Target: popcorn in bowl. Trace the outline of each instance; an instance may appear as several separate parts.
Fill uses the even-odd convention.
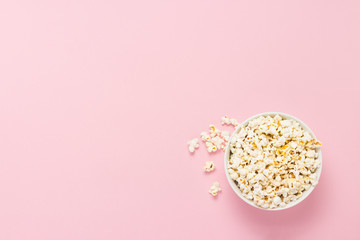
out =
[[[321,166],[321,160],[319,157],[321,143],[314,138],[311,133],[303,128],[297,120],[290,118],[284,118],[279,115],[272,115],[261,115],[240,126],[235,132],[230,140],[225,160],[227,175],[240,191],[241,196],[260,208],[267,209],[274,209],[285,208],[300,199],[306,193],[317,184]]]

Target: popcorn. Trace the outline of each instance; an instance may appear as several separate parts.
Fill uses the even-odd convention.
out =
[[[205,163],[204,170],[204,171],[209,172],[213,171],[215,169],[215,165],[213,161],[208,161]]]
[[[305,156],[310,158],[314,158],[316,154],[317,153],[313,150],[309,150],[311,151],[307,151]]]
[[[224,151],[226,147],[230,137],[230,133],[227,131],[222,131],[216,128],[214,125],[210,124],[209,127],[209,132],[201,132],[200,136],[201,136],[202,141],[205,142],[206,147],[208,152],[215,152],[220,149]],[[229,118],[229,122],[230,124],[230,120]],[[227,119],[227,118],[228,117],[224,118]]]
[[[188,146],[190,152],[194,152],[195,150],[195,149],[199,148],[198,140],[199,141],[197,138],[195,138],[191,140],[186,143],[190,146]]]
[[[221,190],[220,185],[219,187],[219,182],[215,181],[217,182],[214,182],[212,186],[210,187],[209,192],[211,195],[216,196],[217,196],[218,192],[222,191]]]
[[[302,129],[299,123],[293,120],[283,119],[280,115],[273,116],[261,116],[250,121],[247,126],[242,126],[229,143],[231,154],[227,167],[228,174],[235,182],[241,191],[245,198],[253,201],[258,206],[262,208],[282,208],[292,201],[294,201],[302,196],[303,192],[317,184],[317,176],[315,172],[321,164],[317,151],[322,145],[321,143],[312,137],[310,133]],[[225,116],[222,120],[224,124],[231,124],[230,119]]]
[[[231,118],[230,120],[230,124],[234,126],[234,127],[238,126],[239,123],[238,122],[236,119]]]
[[[233,118],[229,118],[226,116],[225,116],[221,118],[222,122],[222,125],[226,124],[227,125],[233,125],[235,127],[239,125],[238,121],[237,120]]]
[[[222,125],[226,124],[229,125],[230,123],[230,118],[229,118],[226,116],[225,116],[221,118],[222,122]]]

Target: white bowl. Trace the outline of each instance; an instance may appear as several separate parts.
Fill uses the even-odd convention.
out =
[[[298,199],[294,201],[290,202],[283,208],[280,207],[272,209],[265,209],[258,206],[251,200],[245,198],[236,184],[231,178],[227,170],[227,166],[229,161],[230,153],[230,143],[235,134],[239,132],[241,126],[246,125],[252,120],[258,117],[262,116],[266,116],[270,115],[271,116],[280,115],[284,119],[291,119],[299,122],[302,128],[310,133],[312,137],[316,139],[315,135],[307,125],[299,119],[291,115],[279,112],[268,112],[264,113],[258,114],[249,118],[239,125],[235,130],[230,138],[225,151],[225,172],[229,183],[236,194],[244,201],[250,205],[257,208],[264,210],[274,211],[286,209],[290,208],[298,204],[306,198],[312,192],[316,185],[307,190],[303,192],[302,196]],[[318,158],[321,163],[315,173],[317,174],[317,179],[319,180],[321,172],[322,166],[322,154],[319,148],[315,151],[318,153]]]

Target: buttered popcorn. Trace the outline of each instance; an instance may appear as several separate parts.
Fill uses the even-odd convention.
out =
[[[293,120],[282,119],[278,114],[274,117],[268,116],[261,116],[249,122],[247,126],[242,126],[237,134],[235,134],[230,143],[230,158],[227,167],[228,174],[235,182],[244,196],[248,199],[253,201],[258,206],[262,208],[272,208],[285,207],[288,203],[301,197],[304,191],[308,190],[311,186],[317,184],[317,176],[315,172],[321,164],[316,149],[321,148],[321,143],[312,137],[310,133],[302,129],[299,123]]]

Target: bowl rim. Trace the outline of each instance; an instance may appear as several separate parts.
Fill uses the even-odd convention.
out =
[[[310,133],[313,138],[317,139],[315,135],[311,129],[303,121],[298,118],[286,113],[280,112],[264,112],[250,117],[237,126],[230,137],[225,150],[224,159],[224,163],[225,173],[228,181],[234,192],[244,201],[248,204],[259,209],[263,210],[272,211],[276,211],[288,209],[295,206],[307,198],[317,185],[312,185],[309,190],[304,191],[302,196],[298,199],[294,201],[290,202],[284,207],[280,207],[272,209],[268,209],[262,208],[258,206],[251,200],[245,198],[238,187],[235,183],[231,178],[227,170],[227,165],[230,155],[230,144],[232,139],[236,133],[238,133],[241,127],[247,124],[252,120],[258,117],[263,116],[272,116],[279,115],[285,119],[292,119],[298,122],[302,128]],[[322,167],[322,153],[320,148],[316,149],[316,151],[318,154],[318,158],[320,161],[320,165],[315,172],[317,175],[317,180],[319,181],[321,175]]]

